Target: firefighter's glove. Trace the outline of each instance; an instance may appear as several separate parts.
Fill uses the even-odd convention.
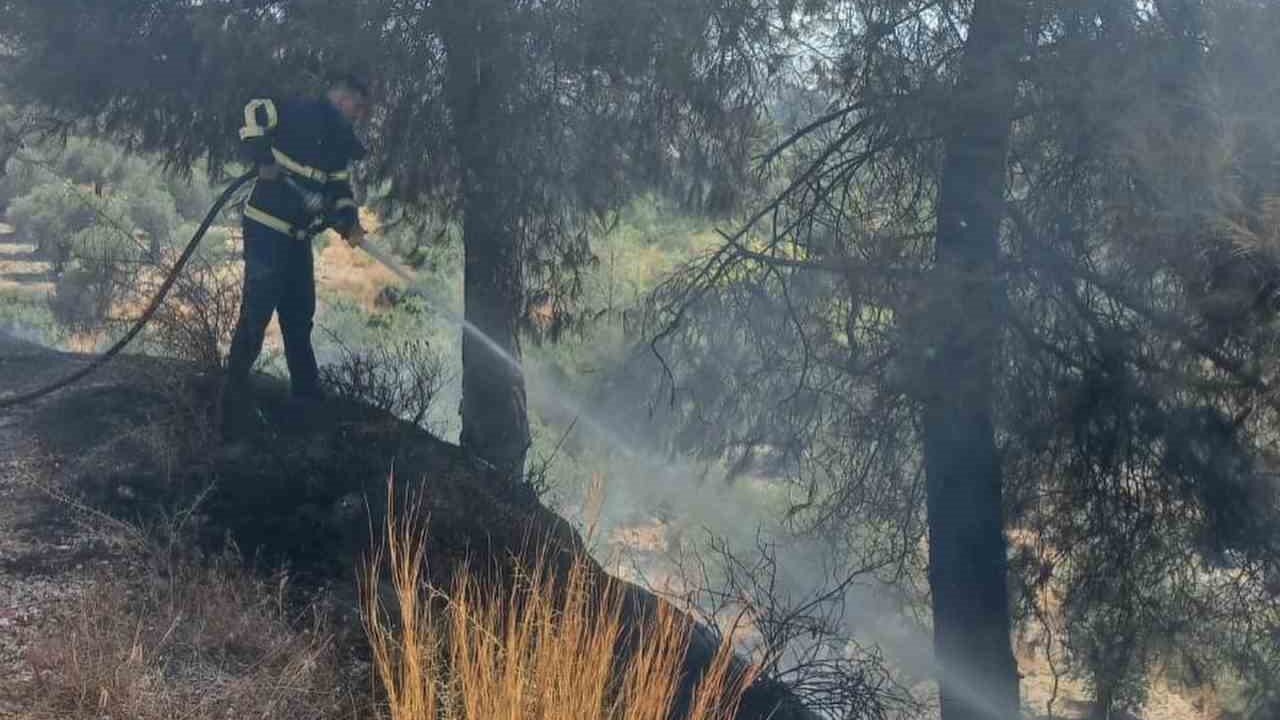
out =
[[[359,248],[365,242],[366,232],[362,226],[357,223],[344,235],[344,240],[353,248]]]

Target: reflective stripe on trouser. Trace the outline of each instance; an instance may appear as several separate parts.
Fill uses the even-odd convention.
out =
[[[247,383],[253,365],[260,354],[266,329],[273,314],[278,314],[293,393],[297,395],[313,395],[318,391],[319,375],[311,337],[315,307],[314,263],[310,244],[301,242],[257,224],[245,222],[244,227],[244,279],[240,313],[228,360],[228,379],[233,383]]]

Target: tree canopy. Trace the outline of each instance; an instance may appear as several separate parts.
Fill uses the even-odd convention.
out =
[[[1252,674],[1258,718],[1274,707],[1272,640],[1276,631],[1280,491],[1275,483],[1275,197],[1275,80],[1263,70],[1274,62],[1275,7],[1254,2],[1028,2],[1008,156],[998,254],[990,271],[997,333],[992,339],[994,434],[1004,487],[1003,522],[1015,535],[1011,596],[1016,615],[1036,618],[1046,591],[1064,591],[1069,617],[1065,642],[1094,685],[1100,707],[1136,707],[1132,678],[1144,678],[1159,651],[1201,669],[1226,660]],[[941,275],[944,159],[966,39],[967,8],[953,3],[829,3],[823,21],[834,40],[819,60],[831,104],[769,157],[788,168],[789,184],[718,252],[671,279],[655,301],[654,332],[672,407],[684,416],[679,443],[739,457],[738,468],[788,473],[797,483],[793,517],[802,528],[858,533],[885,528],[883,541],[852,546],[911,565],[926,531],[923,484],[928,440],[919,410],[938,392],[965,392],[963,366],[932,370],[940,332],[981,333],[981,322],[959,297],[972,276]]]

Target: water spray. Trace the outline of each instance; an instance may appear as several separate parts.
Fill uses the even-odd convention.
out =
[[[410,288],[410,292],[422,298],[446,319],[477,340],[528,383],[529,375],[522,362],[485,332],[462,315],[448,311],[444,303],[434,302],[428,295],[416,274],[393,256],[367,241],[357,245]],[[564,390],[551,381],[543,381],[552,391],[551,396],[561,409],[576,417],[590,429],[604,437],[607,442],[630,459],[638,459],[641,454],[589,413]],[[286,174],[283,179],[285,183],[299,198],[308,211],[319,216],[326,204],[323,194],[308,190]]]
[[[444,303],[435,302],[428,296],[416,274],[397,259],[379,247],[366,241],[357,246],[403,282],[412,293],[424,299],[444,318],[476,339],[528,382],[530,377],[523,363],[480,328],[460,314],[447,310]],[[567,412],[603,438],[610,445],[631,460],[642,459],[643,454],[634,448],[619,435],[591,414],[568,392],[549,379],[539,378],[536,383],[546,385],[551,392],[547,394],[561,409]]]

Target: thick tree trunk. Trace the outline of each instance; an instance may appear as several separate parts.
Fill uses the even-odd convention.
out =
[[[523,267],[514,226],[518,212],[509,199],[520,195],[512,185],[520,180],[504,170],[503,145],[508,135],[503,106],[502,68],[494,66],[500,40],[490,3],[454,1],[450,11],[438,14],[448,57],[447,95],[455,127],[455,141],[463,171],[464,315],[468,325],[463,332],[462,425],[460,445],[474,455],[509,474],[522,474],[530,439],[518,328],[523,305]]]
[[[465,317],[470,325],[463,333],[462,428],[460,443],[465,449],[509,474],[522,473],[530,439],[527,415],[524,379],[519,369],[521,354],[517,324],[522,305],[522,276],[520,260],[509,229],[501,221],[501,204],[492,190],[476,189],[468,194],[464,211],[465,278],[464,283]]]
[[[956,94],[949,117],[938,209],[936,259],[930,326],[935,329],[928,359],[929,385],[923,412],[935,648],[940,668],[942,720],[1005,720],[1018,717],[1019,695],[1016,664],[1011,651],[1006,546],[1003,528],[1001,469],[995,446],[992,413],[994,360],[1000,329],[995,270],[1005,198],[1006,163],[1016,91],[1017,66],[1024,30],[1023,3],[1018,0],[976,0]]]

